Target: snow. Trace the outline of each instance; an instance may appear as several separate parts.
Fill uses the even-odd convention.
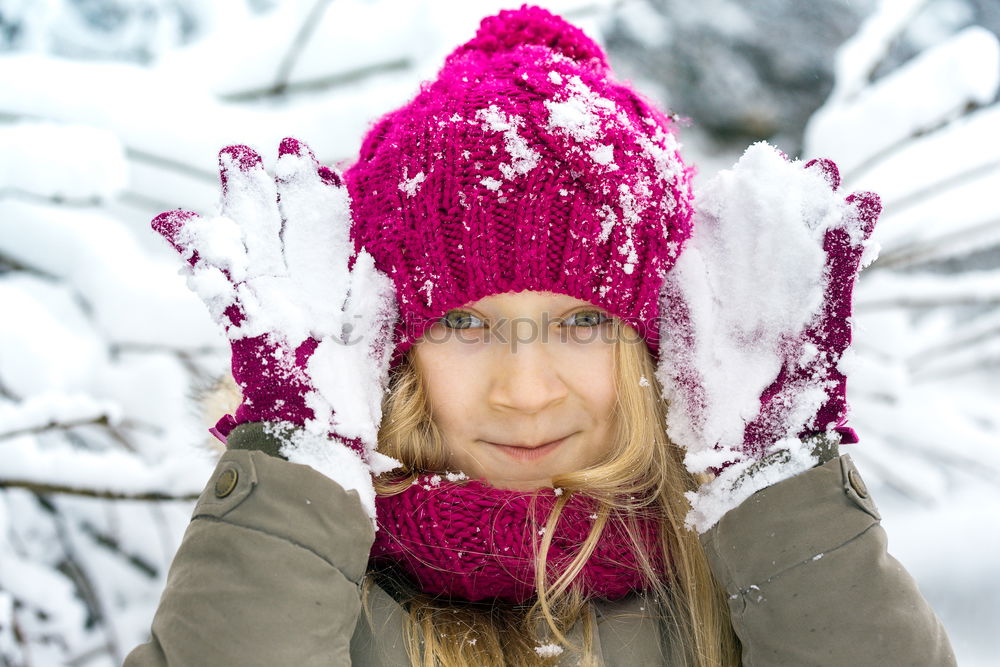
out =
[[[492,177],[486,177],[480,181],[483,186],[492,191],[498,191],[502,184],[502,181],[499,180]]]
[[[117,63],[89,63],[19,53],[0,55],[0,88],[4,93],[1,110],[7,114],[113,131],[126,150],[130,171],[126,193],[144,200],[146,217],[181,204],[197,210],[212,208],[217,198],[216,156],[221,146],[239,143],[270,148],[287,135],[306,137],[325,163],[333,163],[356,152],[359,141],[370,120],[385,109],[401,104],[412,91],[412,74],[396,71],[323,95],[302,93],[281,106],[230,102],[197,85],[197,71],[192,69],[190,77],[181,77],[158,67],[152,69]],[[330,118],[336,118],[338,131],[330,132]],[[46,81],[49,85],[41,88],[37,81]]]
[[[292,87],[318,86],[376,68],[411,67],[428,58],[428,44],[441,43],[443,34],[454,31],[456,23],[467,14],[480,18],[501,2],[486,2],[472,10],[455,7],[436,8],[428,3],[395,3],[389,11],[383,3],[360,0],[345,0],[329,6],[322,5],[319,14],[308,15],[308,39],[293,59],[288,58],[293,43],[302,36],[304,14],[313,8],[300,3],[278,3],[275,10],[265,14],[237,16],[220,25],[211,39],[201,40],[165,55],[160,64],[164,71],[177,78],[185,78],[221,97],[237,97],[272,90],[281,82]]]
[[[134,237],[122,223],[105,216],[97,210],[5,199],[0,202],[0,253],[22,264],[63,281],[85,295],[88,308],[93,309],[99,329],[112,340],[128,343],[196,348],[217,345],[218,335],[200,313],[197,301],[188,294],[176,274],[176,265],[152,257],[139,246]],[[149,322],[159,320],[158,314],[167,311],[173,316],[156,327],[149,326]]]
[[[867,19],[855,35],[841,46],[835,57],[835,86],[828,99],[828,104],[838,103],[859,93],[868,83],[868,78],[888,52],[892,42],[925,5],[929,4],[929,0],[893,0],[879,2],[871,16]]]
[[[346,189],[323,180],[311,154],[304,148],[280,156],[274,178],[265,171],[257,155],[240,148],[222,152],[221,161],[225,185],[220,217],[208,218],[192,214],[177,214],[158,223],[172,244],[180,249],[190,288],[198,294],[232,341],[266,336],[273,348],[274,365],[293,377],[303,375],[309,389],[303,398],[315,417],[305,422],[305,432],[289,438],[281,451],[292,462],[310,464],[348,489],[357,490],[368,513],[374,518],[374,495],[369,470],[354,452],[328,444],[329,433],[363,442],[365,460],[373,458],[381,412],[381,399],[391,348],[380,340],[391,331],[395,316],[392,282],[374,267],[374,259],[363,250],[355,256],[353,268],[348,269],[348,260],[355,252],[349,236],[351,221]],[[300,368],[294,351],[309,339],[318,341],[304,368]],[[242,317],[234,323],[226,312],[235,306]],[[395,467],[383,457],[376,460],[378,469]],[[362,333],[357,340],[344,339],[353,329]]]
[[[85,621],[86,611],[77,599],[76,592],[68,580],[56,574],[43,565],[20,558],[10,552],[2,553],[4,557],[4,567],[0,572],[0,587],[6,594],[12,596],[33,611],[40,612],[51,617],[50,624],[53,630],[65,635],[70,640],[78,638]]]
[[[61,664],[87,656],[88,664],[120,664],[128,650],[145,639],[171,559],[190,517],[192,501],[209,476],[219,451],[204,432],[219,413],[202,414],[200,393],[228,368],[228,345],[199,299],[187,288],[176,257],[148,228],[154,214],[184,205],[218,224],[216,159],[220,146],[237,143],[261,147],[268,167],[284,177],[295,176],[294,163],[273,159],[273,149],[285,134],[306,138],[327,165],[354,155],[371,119],[406,100],[441,61],[439,51],[467,38],[489,5],[453,7],[412,3],[387,10],[383,2],[335,2],[303,32],[298,31],[315,3],[284,3],[272,13],[251,12],[243,2],[158,4],[145,18],[159,23],[152,33],[111,34],[80,23],[78,9],[56,0],[7,8],[30,19],[17,38],[22,49],[0,54],[0,300],[8,316],[0,319],[0,419],[4,454],[0,483],[43,484],[92,493],[127,495],[161,494],[176,501],[115,500],[3,487],[0,501],[0,663]],[[283,234],[295,279],[319,310],[343,307],[347,286],[311,269],[329,260],[314,230],[290,228]],[[214,259],[236,270],[243,239],[221,224],[212,228]],[[170,33],[168,11],[199,21],[186,38]],[[315,451],[308,464],[327,464],[349,477],[351,460],[336,462]],[[153,55],[153,61],[109,62],[103,56],[138,51]],[[221,272],[201,278],[222,297],[232,287]],[[341,427],[371,436],[371,412]],[[306,46],[284,66],[289,43],[307,33]],[[395,463],[374,455],[368,466],[379,473]],[[373,305],[355,299],[349,313],[365,316]],[[336,211],[345,204],[330,198],[325,205]],[[80,599],[78,590],[91,590],[94,599]],[[284,67],[287,87],[276,90]],[[306,447],[291,456],[310,459]],[[89,48],[99,56],[74,57]],[[287,182],[287,191],[309,185]],[[65,51],[68,37],[77,53]]]
[[[960,664],[989,665],[995,662],[996,621],[1000,606],[1000,579],[996,576],[995,555],[1000,552],[1000,524],[996,510],[996,491],[992,484],[982,482],[957,484],[949,489],[950,500],[947,504],[923,503],[920,511],[914,511],[905,503],[880,501],[883,524],[889,536],[891,551],[919,582],[921,591],[946,624]],[[953,564],[946,573],[942,571],[942,563]]]
[[[1000,646],[993,630],[1000,622],[997,590],[988,583],[998,580],[992,539],[1000,530],[995,519],[1000,502],[1000,440],[997,331],[996,250],[1000,245],[995,186],[1000,173],[995,142],[1000,108],[993,101],[998,86],[996,38],[974,27],[950,36],[938,25],[919,28],[929,50],[878,80],[869,79],[896,36],[913,29],[918,16],[956,11],[956,3],[880,2],[878,10],[838,54],[838,80],[834,91],[807,130],[806,154],[837,160],[847,187],[880,192],[885,209],[871,240],[882,245],[881,256],[859,279],[854,319],[855,351],[848,391],[852,424],[860,434],[861,444],[842,449],[853,456],[880,508],[889,537],[890,550],[912,574],[946,626],[961,665],[991,665]]]
[[[68,199],[110,199],[125,188],[127,180],[127,168],[123,147],[114,134],[110,131],[82,125],[67,125],[39,122],[23,122],[0,127],[0,188],[13,190],[40,196],[52,196]]]
[[[600,213],[601,217],[601,231],[597,240],[598,243],[603,243],[607,241],[611,232],[618,221],[618,216],[615,210],[611,207],[607,205],[603,205]]]
[[[548,130],[564,131],[578,142],[585,143],[594,141],[600,136],[602,125],[602,116],[617,109],[613,101],[600,96],[589,88],[578,75],[568,76],[567,93],[564,99],[558,101],[546,100],[544,103],[549,112]]]
[[[865,188],[867,183],[877,183],[882,187],[884,196],[890,200],[897,200],[919,194],[945,177],[967,172],[974,173],[989,167],[995,159],[995,153],[990,150],[989,142],[984,142],[982,138],[993,136],[1000,131],[1000,111],[994,105],[974,112],[951,123],[936,132],[916,137],[901,150],[889,156],[859,178],[858,187]],[[961,163],[952,167],[939,162],[942,155],[961,155]],[[879,113],[889,115],[894,111],[889,107]],[[991,76],[984,79],[988,82],[994,80]]]
[[[935,128],[945,120],[960,114],[970,104],[986,104],[993,99],[1000,84],[1000,46],[995,35],[975,25],[923,53],[898,70],[886,76],[877,87],[865,89],[848,103],[823,107],[815,114],[807,127],[805,139],[808,153],[815,155],[837,155],[836,160],[842,171],[851,172],[864,166],[864,158],[892,148],[913,135]],[[842,139],[851,135],[852,141],[846,146]],[[927,87],[933,87],[934,95],[926,94]]]
[[[687,522],[702,533],[755,491],[805,470],[817,463],[810,446],[798,439],[827,397],[826,375],[786,385],[781,391],[782,412],[767,429],[778,437],[772,448],[776,462],[765,467],[742,453],[746,424],[756,419],[761,407],[760,396],[778,375],[793,344],[818,318],[827,279],[823,242],[829,229],[846,227],[853,236],[860,234],[856,220],[840,192],[833,191],[820,171],[786,160],[778,150],[764,143],[753,144],[732,169],[720,173],[696,194],[694,233],[669,276],[665,300],[680,300],[687,306],[687,317],[670,318],[675,309],[665,302],[661,309],[666,315],[661,330],[663,348],[657,373],[672,411],[667,434],[686,448],[685,463],[692,474],[733,463],[689,498],[693,507]],[[817,349],[799,343],[800,361],[811,366]]]
[[[670,43],[674,37],[671,22],[653,7],[651,3],[643,2],[624,3],[617,13],[618,19],[623,22],[624,28],[642,44],[651,49],[662,47]]]
[[[823,256],[813,230],[797,222],[800,211],[822,207],[830,192],[820,178],[813,178],[804,194],[815,202],[788,195],[787,181],[800,180],[801,165],[787,163],[766,146],[758,145],[748,150],[732,171],[721,173],[697,198],[701,215],[695,225],[695,233],[673,272],[692,306],[692,327],[698,340],[706,340],[684,370],[726,368],[732,376],[742,378],[741,387],[733,387],[722,373],[704,379],[719,384],[705,387],[713,412],[701,414],[699,427],[695,412],[673,415],[674,435],[677,442],[741,445],[745,420],[757,414],[759,394],[776,377],[781,361],[776,355],[784,332],[802,330],[814,315],[820,303]],[[766,252],[767,248],[787,247],[778,257]],[[714,268],[726,266],[727,259],[735,263],[725,272],[713,273]],[[784,290],[784,296],[775,296],[772,290]],[[798,310],[788,309],[787,303],[797,304]]]
[[[619,206],[622,212],[622,219],[625,223],[624,227],[626,236],[624,243],[618,249],[619,254],[626,255],[626,260],[621,267],[625,274],[629,274],[633,272],[638,259],[634,236],[635,225],[639,222],[639,208],[634,194],[627,184],[621,183],[618,188],[619,196]],[[602,238],[605,234],[605,224],[614,218],[609,218],[602,223]]]
[[[0,657],[10,663],[16,664],[24,661],[24,656],[20,649],[14,630],[15,619],[14,612],[14,597],[6,591],[0,590]]]
[[[16,405],[0,404],[0,423],[2,427],[0,438],[16,432],[41,429],[51,425],[100,420],[106,420],[113,424],[120,421],[121,411],[116,403],[108,401],[99,401],[86,394],[60,394],[50,392],[29,397]]]
[[[330,442],[329,437],[315,435],[307,431],[297,430],[290,437],[280,424],[268,424],[269,428],[285,440],[280,453],[292,462],[307,465],[337,482],[343,489],[356,491],[368,515],[374,519],[375,513],[375,494],[371,481],[371,475],[389,471],[399,466],[399,462],[376,452],[371,453],[369,463],[365,463],[354,450],[346,446],[338,446]]]
[[[591,150],[588,154],[596,163],[604,165],[612,164],[614,159],[614,147],[611,145],[599,145]]]
[[[559,645],[552,643],[538,645],[534,649],[537,655],[542,658],[552,658],[557,657],[563,653],[564,649]]]
[[[524,120],[516,115],[508,115],[496,105],[492,105],[476,112],[476,118],[482,122],[484,128],[494,132],[502,132],[504,136],[504,146],[511,159],[511,164],[502,163],[498,166],[505,179],[511,180],[518,175],[525,175],[537,166],[540,156],[518,132],[518,128],[523,126]]]
[[[272,13],[252,12],[244,1],[172,3],[198,20],[188,35],[164,19],[152,32],[132,31],[120,39],[67,20],[76,9],[55,1],[19,4],[22,13],[34,15],[19,48],[0,57],[0,301],[11,315],[0,322],[0,430],[21,434],[0,443],[5,454],[0,476],[119,493],[164,493],[182,500],[151,502],[43,494],[54,512],[23,488],[0,489],[0,656],[29,654],[34,664],[60,664],[87,654],[94,664],[120,664],[127,650],[146,637],[171,558],[191,514],[191,495],[200,491],[218,453],[204,432],[219,414],[204,415],[199,393],[228,368],[228,348],[208,313],[177,273],[177,257],[148,230],[152,215],[181,206],[209,214],[218,203],[217,154],[221,146],[239,142],[260,148],[267,167],[289,176],[295,165],[274,158],[273,149],[285,134],[306,139],[326,165],[352,158],[371,119],[409,99],[453,45],[465,40],[499,3],[337,2],[310,18],[315,3],[283,3]],[[997,105],[963,115],[965,104],[987,105],[997,84],[995,52],[987,35],[973,31],[948,43],[940,23],[920,30],[940,51],[908,64],[909,73],[868,80],[892,42],[935,4],[927,0],[886,1],[838,56],[837,87],[809,130],[806,155],[831,157],[841,166],[846,190],[869,189],[881,193],[886,209],[873,237],[884,249],[859,282],[850,374],[851,422],[863,442],[849,448],[884,516],[892,552],[911,573],[944,621],[963,665],[992,665],[997,651],[996,552],[1000,435],[995,264],[974,263],[969,256],[1000,247],[995,200]],[[670,37],[671,22],[643,2],[618,3],[633,32],[653,42]],[[545,2],[597,37],[597,18],[608,3]],[[297,267],[324,261],[300,234],[284,239]],[[660,157],[663,179],[677,172],[672,135],[643,148]],[[588,133],[588,105],[555,106],[567,129]],[[685,128],[685,154],[708,176],[714,171]],[[142,65],[103,60],[137,47],[153,57]],[[580,149],[604,170],[599,130]],[[97,616],[75,592],[90,582],[102,613]],[[554,70],[548,79],[572,97],[574,83]],[[712,18],[737,34],[746,22],[735,16]],[[298,35],[305,41],[297,56],[285,58]],[[15,639],[5,617],[17,619],[21,636]],[[484,182],[499,191],[508,173]],[[351,470],[352,461],[326,463]],[[360,434],[368,415],[351,427]]]
[[[123,451],[84,451],[69,445],[46,445],[33,436],[14,436],[5,441],[5,447],[17,448],[18,454],[5,462],[0,480],[14,480],[126,495],[159,494],[169,497],[192,498],[198,494],[214,466],[209,457],[197,458],[192,455],[171,457],[153,465],[140,457]]]
[[[764,466],[758,466],[758,462],[748,458],[737,461],[696,491],[684,493],[691,507],[685,521],[688,527],[702,533],[710,529],[730,510],[737,507],[754,493],[814,467],[818,460],[809,447],[797,438],[787,438],[775,442],[768,451],[766,456],[777,455]],[[689,470],[703,472],[711,467],[717,467],[737,457],[731,453],[718,450],[705,450],[685,456],[685,463]]]
[[[408,178],[404,169],[404,177],[398,186],[400,191],[404,192],[409,197],[413,197],[416,193],[420,185],[426,178],[425,172],[421,171],[411,178]]]
[[[971,271],[943,281],[939,275],[914,273],[898,275],[883,272],[873,276],[860,287],[859,298],[864,299],[867,308],[904,302],[932,305],[936,303],[1000,303],[1000,270]]]
[[[17,313],[17,318],[11,317],[0,330],[0,350],[18,350],[17,354],[0,354],[0,374],[8,391],[24,397],[51,392],[77,392],[87,387],[92,376],[107,353],[70,291],[49,281],[29,276],[0,276],[0,302],[9,313]]]

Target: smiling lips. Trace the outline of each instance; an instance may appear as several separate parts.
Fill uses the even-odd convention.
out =
[[[537,460],[545,456],[557,448],[571,436],[564,436],[566,437],[537,446],[520,446],[504,445],[487,441],[483,441],[499,449],[515,460],[528,462]]]

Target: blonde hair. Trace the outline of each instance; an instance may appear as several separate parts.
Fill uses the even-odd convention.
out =
[[[582,653],[582,664],[595,664],[590,604],[572,584],[594,549],[610,517],[622,518],[650,587],[671,654],[683,664],[696,667],[739,665],[739,646],[731,625],[725,596],[712,575],[697,535],[683,526],[687,508],[684,492],[694,489],[697,481],[683,468],[681,451],[666,436],[666,407],[660,395],[651,353],[634,329],[614,318],[614,363],[617,400],[614,412],[614,440],[605,458],[594,466],[553,479],[554,485],[564,489],[546,523],[536,556],[537,599],[532,604],[466,603],[435,599],[393,580],[406,609],[404,633],[412,665],[456,667],[474,664],[507,665],[546,665],[556,661],[534,651],[540,642],[554,642]],[[383,403],[383,418],[379,434],[379,451],[404,462],[405,475],[397,473],[375,480],[378,494],[400,493],[422,472],[443,472],[448,464],[443,439],[430,414],[424,384],[411,352],[395,370]],[[576,557],[558,577],[550,581],[546,575],[546,559],[549,543],[562,510],[572,493],[585,494],[598,502],[598,518]],[[663,554],[668,554],[666,576],[658,575],[643,548],[634,518],[641,514],[658,518]],[[579,622],[583,640],[579,647],[566,636]],[[368,573],[364,588],[365,594],[380,574]]]

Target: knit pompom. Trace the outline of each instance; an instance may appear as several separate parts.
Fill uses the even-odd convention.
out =
[[[502,11],[497,15],[485,18],[474,38],[460,48],[460,52],[477,51],[487,54],[508,51],[520,46],[531,45],[543,46],[580,63],[597,59],[604,67],[608,66],[603,50],[578,28],[540,7],[524,5],[519,9]]]

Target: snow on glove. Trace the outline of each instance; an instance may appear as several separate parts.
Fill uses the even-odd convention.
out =
[[[692,473],[711,472],[711,479],[688,497],[693,508],[686,522],[701,533],[757,490],[807,470],[819,461],[819,452],[840,442],[858,442],[853,430],[845,426],[847,408],[842,360],[851,342],[851,298],[857,272],[875,258],[877,247],[868,241],[882,206],[876,194],[858,192],[845,198],[839,191],[839,172],[832,161],[789,162],[781,152],[762,142],[751,146],[732,169],[719,173],[696,198],[694,233],[663,285],[661,343],[657,373],[670,407],[668,436],[686,449],[685,464]]]
[[[181,210],[165,212],[151,223],[187,261],[188,286],[206,303],[213,318],[224,327],[232,347],[232,373],[244,398],[233,416],[224,416],[212,431],[223,438],[239,423],[265,422],[286,440],[279,452],[290,461],[310,465],[348,488],[357,490],[370,514],[374,517],[374,496],[369,475],[394,468],[396,462],[375,452],[396,312],[393,286],[366,251],[353,252],[349,197],[338,173],[318,164],[308,147],[292,138],[281,142],[274,179],[265,172],[259,155],[247,146],[224,147],[219,156],[222,197],[221,216],[209,218]]]

